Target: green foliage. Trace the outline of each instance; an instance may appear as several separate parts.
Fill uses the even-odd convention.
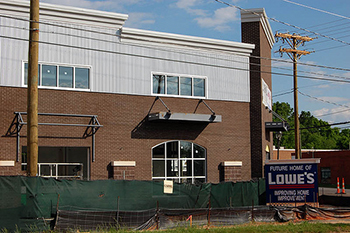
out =
[[[350,129],[345,129],[341,131],[339,128],[332,128],[329,123],[319,119],[311,115],[310,111],[302,111],[299,117],[300,128],[301,144],[302,149],[345,149],[349,148]],[[287,132],[283,132],[283,135],[280,144],[281,147],[285,147],[287,149],[294,149],[295,144],[294,131],[294,112],[288,103],[282,102],[277,102],[273,104],[273,110],[284,119],[288,122],[291,130]],[[274,145],[277,145],[277,140],[274,136]],[[279,119],[274,117],[274,121],[282,121]]]

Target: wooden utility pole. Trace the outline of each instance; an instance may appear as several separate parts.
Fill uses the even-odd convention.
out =
[[[30,22],[29,41],[28,64],[28,76],[27,99],[27,176],[37,176],[38,150],[38,61],[39,39],[39,0],[30,0]]]
[[[293,91],[294,89],[294,117],[295,129],[294,133],[295,139],[295,153],[296,159],[301,159],[300,136],[299,118],[298,109],[298,94],[297,71],[297,61],[302,55],[306,55],[312,53],[304,50],[298,50],[297,48],[305,43],[314,39],[306,36],[301,36],[296,34],[280,33],[276,33],[275,38],[282,38],[283,42],[287,42],[291,48],[288,49],[284,48],[280,48],[279,51],[281,54],[286,52],[293,62],[293,68],[294,86]]]

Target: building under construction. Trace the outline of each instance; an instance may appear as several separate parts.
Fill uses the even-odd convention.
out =
[[[271,156],[273,139],[271,133],[265,129],[265,122],[272,121],[271,108],[271,87],[270,60],[261,58],[270,58],[274,37],[264,10],[256,9],[241,12],[241,28],[242,42],[227,41],[128,28],[123,26],[129,15],[41,3],[40,8],[40,28],[38,78],[39,98],[38,109],[39,135],[38,176],[58,178],[148,180],[171,180],[184,183],[194,183],[248,180],[263,176],[263,162]],[[0,0],[0,43],[1,53],[0,96],[1,100],[0,113],[2,119],[0,123],[0,175],[24,175],[27,164],[26,114],[28,58],[29,1],[11,0]]]

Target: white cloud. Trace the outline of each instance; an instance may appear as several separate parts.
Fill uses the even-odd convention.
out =
[[[135,12],[133,13],[129,13],[129,17],[127,21],[126,22],[126,26],[130,27],[139,28],[143,26],[144,25],[154,24],[155,22],[154,15],[153,15],[150,13]]]
[[[192,7],[197,3],[200,1],[198,0],[179,0],[176,4],[177,7],[183,9],[188,9]]]
[[[231,24],[239,19],[238,14],[238,10],[232,7],[228,7],[220,8],[211,13],[207,10],[201,8],[205,7],[204,3],[205,4],[209,4],[202,0],[178,0],[175,5],[179,8],[184,10],[189,14],[197,16],[194,20],[197,22],[200,27],[207,28],[213,28],[218,31],[223,32],[227,31],[231,29]]]
[[[41,2],[43,2],[53,4],[70,6],[77,7],[92,9],[101,10],[114,11],[116,10],[120,12],[124,9],[122,6],[127,5],[135,4],[141,1],[139,0],[120,0],[116,1],[110,0],[103,1],[103,0],[99,1],[81,0],[73,0],[75,1],[69,0],[41,0]]]
[[[215,30],[223,32],[231,29],[231,26],[232,22],[238,20],[238,10],[234,8],[230,7],[224,7],[226,8],[221,8],[216,10],[212,16],[208,17],[198,17],[195,19],[197,22],[201,27],[210,28],[214,28]]]
[[[319,119],[321,119],[330,123],[347,121],[350,117],[350,110],[349,108],[341,107],[336,107],[332,108],[324,108],[317,110],[313,111],[313,116],[314,116]]]
[[[324,85],[318,85],[317,88],[322,89],[327,89],[331,88],[331,85],[327,84],[322,84]]]

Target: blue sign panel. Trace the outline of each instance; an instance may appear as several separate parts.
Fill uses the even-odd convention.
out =
[[[305,202],[316,202],[318,192],[317,165],[316,163],[308,163],[302,164],[298,163],[274,164],[265,165],[266,193],[267,203]]]

